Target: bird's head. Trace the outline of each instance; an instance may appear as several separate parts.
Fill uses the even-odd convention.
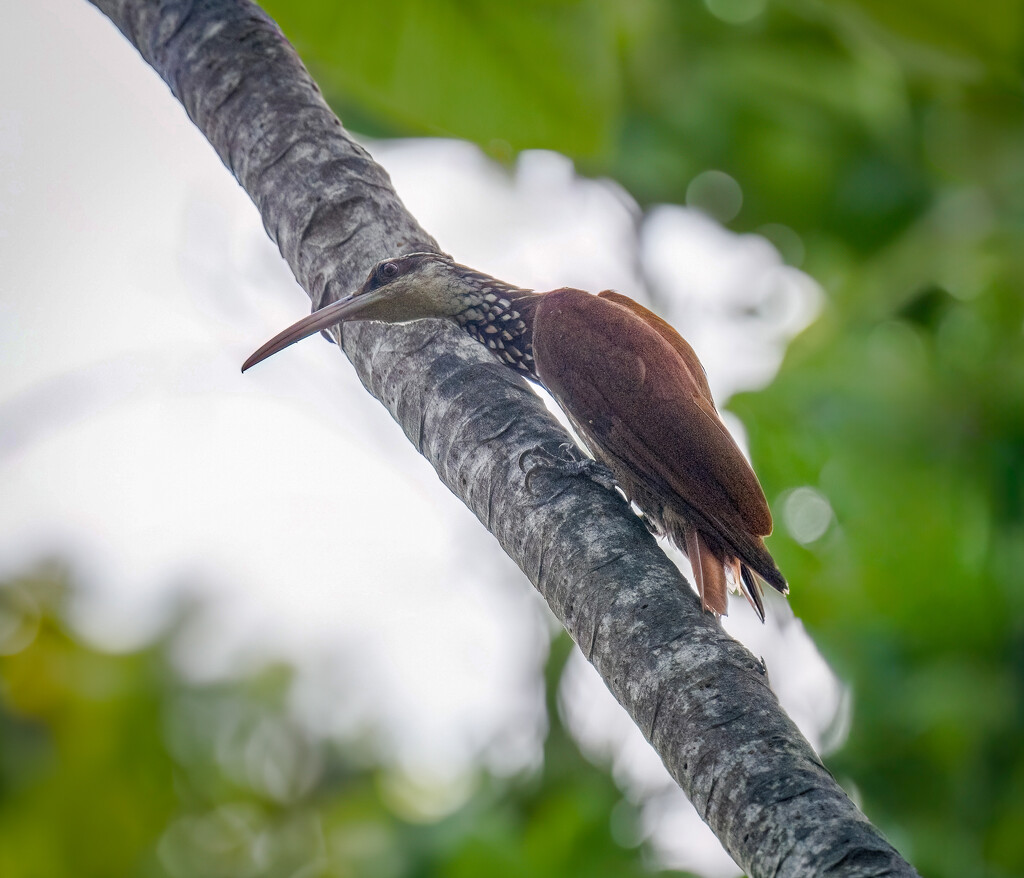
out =
[[[292,344],[338,323],[371,320],[393,323],[403,323],[430,317],[444,318],[453,317],[466,307],[466,296],[471,293],[472,282],[466,268],[459,265],[446,255],[428,252],[420,252],[384,260],[375,265],[360,288],[297,322],[270,340],[252,355],[242,367],[243,371]]]

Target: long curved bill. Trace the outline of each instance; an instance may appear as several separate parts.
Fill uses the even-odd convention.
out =
[[[377,290],[365,293],[360,290],[310,314],[279,333],[254,352],[245,362],[241,368],[243,373],[253,366],[285,348],[309,336],[336,324],[356,318],[360,312],[383,297],[385,291]]]

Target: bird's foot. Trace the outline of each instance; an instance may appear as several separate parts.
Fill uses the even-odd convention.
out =
[[[603,464],[591,458],[575,456],[576,446],[567,442],[558,446],[557,453],[553,453],[541,446],[525,450],[519,457],[519,467],[526,475],[526,488],[532,493],[531,481],[541,471],[546,471],[555,475],[565,477],[585,476],[608,490],[614,490],[617,483],[610,469]]]

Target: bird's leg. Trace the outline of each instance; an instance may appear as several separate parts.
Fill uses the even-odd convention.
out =
[[[537,474],[539,470],[545,470],[557,476],[572,477],[585,476],[608,490],[615,490],[617,483],[610,469],[603,464],[591,458],[574,456],[573,452],[576,446],[566,441],[558,447],[558,453],[553,453],[541,446],[528,449],[520,455],[518,463],[520,468],[526,475],[526,488],[532,493],[531,481]],[[530,463],[529,458],[535,459]]]

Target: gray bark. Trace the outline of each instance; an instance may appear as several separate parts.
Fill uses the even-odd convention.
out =
[[[702,612],[694,593],[619,497],[586,479],[539,474],[527,485],[519,460],[522,453],[539,445],[554,449],[568,438],[525,383],[449,322],[423,321],[403,328],[361,323],[345,327],[342,344],[367,389],[382,402],[450,489],[467,504],[533,582],[570,634],[660,754],[666,766],[741,867],[753,876],[851,876],[916,874],[850,801],[779,706],[759,661],[724,633],[716,619]],[[380,257],[437,247],[404,208],[384,171],[347,135],[288,42],[264,12],[245,0],[93,0],[160,75],[258,207],[267,230],[316,308],[355,286]]]

